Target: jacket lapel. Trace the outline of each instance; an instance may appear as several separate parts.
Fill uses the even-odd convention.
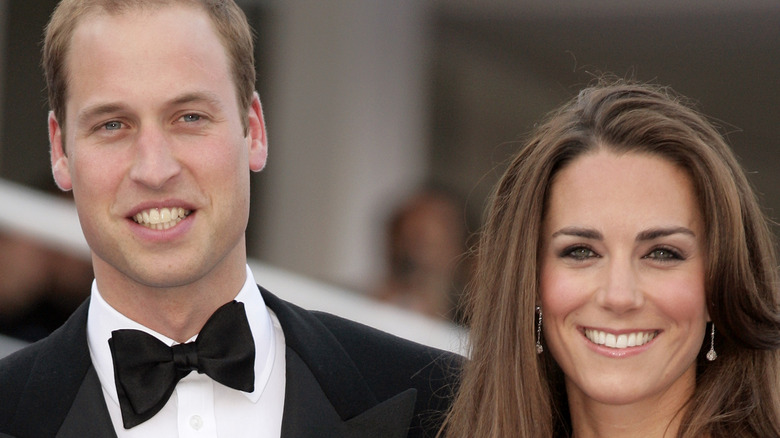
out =
[[[116,434],[106,407],[101,385],[95,369],[91,366],[75,398],[70,410],[55,438],[76,438],[95,437],[116,438]]]
[[[115,437],[98,378],[92,365],[87,342],[86,328],[89,299],[73,313],[64,325],[51,334],[41,345],[41,349],[34,362],[25,387],[25,395],[21,398],[16,417],[16,430],[25,436],[90,437]],[[41,394],[53,394],[50,396],[41,396]],[[61,365],[68,364],[67,368]]]
[[[277,298],[260,287],[266,305],[277,315],[285,335],[286,353],[286,383],[282,433],[282,438],[299,438],[315,436],[326,438],[358,437],[387,438],[406,438],[413,414],[416,397],[416,389],[409,389],[380,403],[376,398],[365,380],[333,334],[312,314]]]

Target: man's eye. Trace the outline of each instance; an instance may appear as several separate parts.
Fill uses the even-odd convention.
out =
[[[109,130],[117,130],[121,129],[122,125],[122,123],[118,121],[112,121],[108,122],[103,125],[104,129]]]
[[[196,122],[200,120],[201,120],[201,116],[197,114],[187,114],[181,117],[184,122]]]

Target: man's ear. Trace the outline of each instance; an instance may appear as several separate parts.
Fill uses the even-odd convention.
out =
[[[53,112],[54,111],[50,111],[48,117],[48,131],[51,151],[50,149],[52,171],[55,181],[61,190],[67,191],[72,189],[72,182],[68,162],[68,158],[65,152],[62,135],[62,129]]]
[[[260,100],[257,92],[254,92],[251,104],[250,103],[248,118],[248,130],[246,139],[249,143],[249,163],[251,171],[260,172],[265,166],[267,158],[267,142],[266,129]]]

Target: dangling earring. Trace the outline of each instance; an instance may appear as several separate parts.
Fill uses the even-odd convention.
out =
[[[536,306],[535,310],[538,315],[537,329],[536,338],[536,350],[537,354],[541,354],[544,350],[544,349],[541,343],[542,316],[542,310],[540,306]]]
[[[714,340],[715,330],[714,323],[711,323],[712,327],[711,328],[711,344],[710,349],[706,354],[706,359],[709,361],[713,361],[717,358],[717,354],[714,348]]]

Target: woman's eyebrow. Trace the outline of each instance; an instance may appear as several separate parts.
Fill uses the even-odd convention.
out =
[[[588,239],[599,240],[603,240],[603,235],[598,231],[594,229],[585,228],[577,227],[566,227],[559,230],[552,234],[552,237],[562,236],[560,235],[579,237]]]
[[[640,232],[636,237],[636,241],[646,241],[677,234],[683,234],[695,237],[695,233],[687,227],[670,227],[668,228],[654,228]],[[593,229],[578,227],[565,227],[552,234],[552,237],[562,236],[569,236],[578,237],[595,240],[603,240],[603,235],[598,231]]]
[[[682,234],[689,235],[693,237],[696,237],[695,233],[688,228],[684,227],[672,227],[668,228],[658,228],[646,230],[639,233],[636,238],[636,241],[646,241],[668,236],[676,234]]]

